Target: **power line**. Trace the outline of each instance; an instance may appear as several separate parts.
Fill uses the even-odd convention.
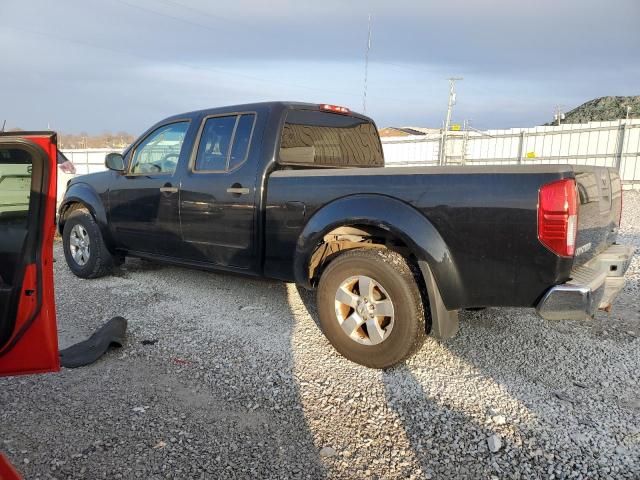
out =
[[[236,71],[207,67],[171,60],[170,64],[181,66],[189,69],[211,73],[229,77],[246,79],[276,86],[300,89],[320,93],[347,96],[355,99],[358,95],[356,92],[341,91],[321,88],[300,84],[291,83],[274,80],[262,77],[240,73]],[[27,34],[51,38],[68,43],[90,48],[104,51],[119,55],[125,55],[132,58],[158,63],[167,63],[166,59],[147,56],[115,48],[91,43],[51,33],[27,29],[11,25],[3,27]],[[407,98],[401,98],[385,95],[382,97],[367,95],[369,99],[383,99],[386,101],[407,102]]]
[[[219,33],[219,30],[210,27],[206,25],[183,18],[172,15],[144,6],[134,4],[124,0],[115,0],[129,7],[152,13],[156,15],[161,16],[179,21],[205,29]],[[167,5],[171,5],[195,12],[195,13],[213,18],[217,20],[222,20],[226,22],[235,22],[249,27],[249,24],[230,18],[218,15],[177,2],[169,0],[155,0]],[[385,61],[375,60],[374,58],[374,63],[385,65],[416,72],[426,72],[433,73],[430,69]],[[367,56],[365,62],[367,66],[369,62],[369,52],[371,45],[371,16],[369,13],[369,26],[367,48],[366,52]],[[366,109],[363,101],[363,108]]]
[[[298,84],[276,81],[269,79],[221,69],[206,67],[175,61],[171,61],[172,64],[179,65],[186,68],[208,72],[256,81],[279,86],[303,89],[319,92],[350,96],[352,97],[356,95],[354,92],[350,92],[329,90]],[[82,46],[106,51],[120,55],[125,55],[136,58],[154,62],[161,62],[165,61],[164,59],[154,58],[109,47],[98,45],[48,33],[25,29],[20,27],[10,26],[4,27],[29,34],[47,37]]]
[[[187,19],[159,11],[149,7],[131,3],[125,0],[114,0],[129,7],[137,9],[192,25],[196,26],[219,33],[219,30],[210,27],[210,26]],[[247,22],[242,22],[235,18],[231,18],[215,14],[210,12],[177,2],[170,0],[154,0],[167,5],[176,6],[193,12],[199,15],[203,15],[217,20],[250,26]],[[375,63],[418,72],[423,71],[433,73],[432,71],[426,68],[391,62],[378,60],[373,59]],[[371,22],[371,15],[369,15],[369,33],[367,54],[370,48]]]
[[[246,25],[250,24],[243,22],[239,22],[236,18],[233,19],[215,14],[211,13],[207,11],[195,8],[191,6],[169,0],[154,0],[168,5],[172,5],[177,6],[184,9],[192,11],[197,14],[220,20],[223,20],[227,22],[232,21],[235,23]]]
[[[129,7],[154,14],[160,16],[183,22],[184,23],[202,28],[207,30],[212,31],[219,33],[219,30],[214,29],[207,25],[199,23],[180,17],[168,14],[146,7],[135,4],[122,0],[115,0],[118,2]]]
[[[434,73],[433,71],[427,68],[421,67],[411,66],[404,64],[397,63],[373,59],[373,63],[381,64],[381,65],[394,67],[405,70],[410,70],[416,72],[423,72]]]

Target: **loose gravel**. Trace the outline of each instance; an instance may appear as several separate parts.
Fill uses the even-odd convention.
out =
[[[610,314],[602,313],[590,322],[544,322],[527,309],[494,309],[461,313],[461,332],[453,340],[439,341],[429,338],[420,352],[404,365],[385,371],[370,370],[344,360],[330,346],[317,327],[313,296],[289,284],[176,268],[130,259],[115,275],[92,281],[75,278],[65,265],[61,246],[56,244],[55,277],[61,347],[83,339],[107,319],[120,314],[130,320],[127,344],[90,366],[56,374],[0,379],[0,446],[28,479],[111,478],[516,478],[640,478],[640,259],[637,253],[627,275],[628,283]],[[640,194],[625,192],[623,226],[619,241],[640,247]]]

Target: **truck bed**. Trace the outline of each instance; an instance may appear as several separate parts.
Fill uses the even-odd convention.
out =
[[[585,263],[614,242],[619,212],[620,183],[616,172],[607,168],[563,165],[540,165],[536,166],[496,166],[406,167],[280,170],[272,173],[268,180],[266,199],[265,271],[280,272],[290,264],[297,240],[306,223],[318,209],[338,199],[353,195],[380,195],[394,198],[412,206],[431,222],[448,246],[452,261],[459,273],[459,288],[443,294],[450,308],[493,306],[534,306],[547,288],[570,279],[572,267]],[[575,259],[559,257],[539,242],[537,235],[537,209],[539,188],[543,185],[564,178],[575,178],[580,195]],[[357,217],[350,222],[359,223]]]

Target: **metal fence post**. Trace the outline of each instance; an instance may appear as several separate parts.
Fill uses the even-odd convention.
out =
[[[618,130],[618,139],[616,161],[616,167],[619,173],[620,171],[621,165],[624,153],[624,147],[626,136],[627,123],[621,120],[621,123]]]
[[[524,141],[525,133],[523,129],[520,133],[518,151],[518,165],[522,164],[523,156]]]

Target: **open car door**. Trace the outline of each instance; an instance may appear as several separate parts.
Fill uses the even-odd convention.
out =
[[[56,134],[51,132],[17,132],[13,133],[0,133],[0,376],[58,371],[60,366],[59,359],[53,280],[53,239],[55,227],[57,143]]]

